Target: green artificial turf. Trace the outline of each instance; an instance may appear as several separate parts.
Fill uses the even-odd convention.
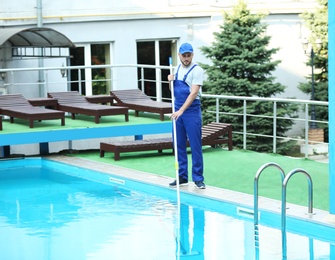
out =
[[[203,147],[203,151],[205,168],[205,183],[208,185],[249,194],[253,194],[254,190],[254,179],[256,174],[260,167],[266,163],[271,162],[279,164],[284,170],[286,174],[293,170],[298,168],[303,169],[309,173],[313,182],[313,207],[324,210],[329,211],[328,164],[314,161],[302,158],[297,159],[274,154],[267,154],[241,150],[236,150],[230,151],[220,148]],[[175,177],[175,159],[172,150],[165,150],[161,155],[154,151],[125,153],[121,153],[121,160],[114,161],[112,153],[106,153],[104,158],[99,158],[99,151],[83,151],[69,155],[83,158],[91,160],[151,173],[171,177]],[[281,200],[281,189],[282,185],[280,173],[277,168],[271,167],[264,170],[261,175],[259,181],[259,195],[264,197]],[[308,207],[308,182],[306,176],[300,172],[292,176],[289,181],[287,187],[287,202]]]
[[[125,121],[125,115],[101,116],[99,124],[95,124],[94,116],[76,115],[76,118],[73,120],[70,115],[65,117],[65,126],[61,126],[61,119],[51,120],[34,121],[34,128],[29,128],[29,121],[21,119],[15,118],[14,123],[10,123],[8,118],[3,119],[3,129],[0,134],[16,133],[29,132],[46,131],[53,130],[63,130],[81,128],[93,128],[111,126],[119,126],[133,124],[146,124],[164,122],[169,121],[168,115],[165,117],[167,121],[159,121],[159,115],[146,113],[140,113],[140,117],[135,117],[132,110],[129,114],[129,122]]]

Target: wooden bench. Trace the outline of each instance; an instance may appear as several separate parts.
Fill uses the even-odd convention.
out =
[[[100,142],[100,157],[104,157],[105,152],[110,152],[114,153],[114,160],[120,160],[120,153],[125,152],[136,152],[143,151],[156,150],[160,153],[165,149],[173,149],[173,145],[172,138],[160,138],[156,139],[140,140],[129,141],[107,142]],[[230,124],[220,123],[211,123],[202,127],[202,145],[209,145],[213,147],[217,145],[228,144],[228,149],[231,150],[233,149],[232,136],[232,127]],[[189,142],[187,145],[189,146]]]

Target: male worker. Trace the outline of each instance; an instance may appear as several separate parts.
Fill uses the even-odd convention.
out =
[[[203,77],[204,73],[203,69],[192,61],[194,55],[192,46],[188,43],[184,43],[180,47],[178,55],[180,59],[181,63],[177,68],[175,75],[170,74],[168,77],[169,82],[173,81],[174,97],[175,109],[171,116],[174,121],[175,119],[176,127],[177,148],[179,169],[179,185],[183,186],[188,184],[188,171],[187,148],[187,140],[189,140],[192,156],[192,179],[198,189],[205,189],[206,187],[204,183],[203,170],[202,139],[202,122],[200,98],[202,83],[203,85]],[[177,182],[176,180],[169,184],[171,187],[176,187]]]

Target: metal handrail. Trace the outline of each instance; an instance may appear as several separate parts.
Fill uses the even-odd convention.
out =
[[[261,173],[267,168],[272,167],[278,168],[281,175],[281,180],[283,183],[285,176],[285,175],[284,171],[281,166],[280,167],[277,163],[271,162],[269,162],[260,167],[255,176],[254,181],[254,226],[255,250],[255,259],[259,259],[259,231],[258,224],[259,220],[258,205],[258,199],[259,195],[258,188],[258,184]]]
[[[282,238],[282,245],[283,259],[286,259],[287,255],[286,249],[287,247],[286,242],[287,244],[286,235],[286,188],[289,180],[294,174],[299,173],[303,173],[306,177],[308,181],[308,215],[311,216],[313,215],[313,185],[311,177],[308,172],[304,171],[306,170],[300,169],[299,168],[293,170],[287,174],[283,182],[282,187],[282,196],[281,217]]]
[[[255,259],[259,259],[259,231],[258,224],[259,220],[258,205],[258,184],[261,173],[268,167],[273,167],[278,168],[280,172],[282,180],[282,195],[281,216],[281,220],[282,242],[282,253],[283,259],[287,259],[287,250],[286,227],[286,190],[288,182],[293,175],[297,173],[303,173],[306,177],[308,181],[308,215],[311,216],[313,215],[313,185],[311,177],[308,172],[304,170],[299,168],[295,169],[290,172],[285,176],[284,170],[277,163],[269,162],[260,167],[255,176],[254,181],[254,227],[255,249]]]
[[[271,137],[273,138],[273,153],[276,153],[276,140],[283,137],[278,137],[276,134],[276,125],[277,119],[284,119],[296,121],[304,121],[305,135],[305,139],[300,139],[304,141],[305,149],[305,158],[308,158],[308,143],[321,143],[319,142],[310,141],[308,135],[309,124],[312,122],[319,123],[328,124],[328,122],[326,121],[311,120],[308,113],[309,109],[309,105],[328,106],[328,102],[322,101],[318,101],[295,99],[271,98],[257,97],[239,96],[219,95],[203,94],[202,97],[205,98],[216,98],[216,111],[205,111],[208,113],[216,113],[216,120],[219,120],[219,115],[228,115],[243,116],[243,149],[247,151],[246,143],[247,135],[252,135],[261,136],[258,134],[248,133],[246,128],[247,124],[247,117],[254,117],[269,118],[269,116],[263,115],[257,115],[247,114],[247,101],[254,101],[273,102],[273,127],[274,133]],[[280,102],[291,103],[303,105],[305,106],[305,118],[301,119],[302,118],[279,117],[276,115],[277,103]],[[219,100],[221,99],[236,100],[243,101],[243,113],[228,113],[223,111],[219,111]],[[294,140],[287,136],[286,140]]]
[[[261,173],[267,168],[272,167],[279,169],[281,175],[281,179],[282,183],[283,183],[285,176],[285,175],[284,171],[282,167],[276,163],[272,162],[269,162],[260,167],[255,176],[254,181],[254,224],[257,225],[258,223],[258,198],[259,194],[258,189],[258,184]]]
[[[328,121],[310,120],[308,112],[311,105],[324,106],[328,106],[328,102],[322,101],[305,100],[297,99],[273,98],[239,96],[219,95],[215,95],[203,93],[202,98],[216,99],[216,106],[215,111],[207,111],[203,113],[215,113],[216,121],[219,121],[219,116],[224,115],[243,116],[243,132],[239,132],[235,131],[234,134],[239,134],[243,135],[243,149],[247,150],[247,140],[248,136],[262,136],[258,133],[254,133],[248,132],[247,125],[248,118],[253,117],[262,117],[273,118],[273,135],[264,135],[264,137],[268,137],[273,139],[273,153],[277,153],[277,149],[276,144],[278,139],[297,140],[304,142],[305,150],[305,158],[308,158],[308,151],[309,143],[320,143],[309,140],[308,131],[310,123],[312,122],[328,124]],[[111,70],[111,71],[117,68],[134,69],[140,69],[140,77],[139,81],[143,92],[144,88],[144,83],[149,80],[144,79],[144,71],[146,69],[155,69],[160,72],[164,70],[169,70],[170,66],[161,66],[138,64],[114,64],[112,65],[71,66],[24,68],[0,68],[0,73],[5,72],[8,77],[6,80],[0,81],[0,87],[9,88],[12,86],[22,86],[26,87],[30,85],[39,85],[41,89],[53,84],[70,84],[74,82],[81,86],[83,82],[94,82],[94,80],[85,80],[81,72],[87,69],[98,69],[103,68]],[[285,137],[277,135],[276,131],[277,127],[277,121],[280,120],[292,120],[296,122],[304,122],[305,136],[304,138],[299,139],[289,136]],[[283,102],[304,105],[305,113],[299,117],[301,118],[281,117],[276,115],[277,105],[278,102]],[[250,101],[273,102],[273,116],[247,114],[247,102]],[[14,82],[16,72],[17,73],[23,72],[26,71],[44,71],[45,75],[46,75],[43,82]],[[231,113],[220,110],[219,102],[221,99],[228,100],[239,100],[243,102],[242,113]],[[72,82],[70,78],[66,78],[66,83],[64,79],[60,78],[59,82],[54,76],[52,82],[48,76],[49,71],[62,71],[60,70],[66,71],[68,76],[71,70],[78,70],[78,80]],[[156,89],[162,89],[162,84],[167,82],[159,77],[156,80]],[[159,101],[163,99],[162,95],[162,91],[157,91],[154,98]],[[111,73],[111,78],[106,78],[106,82],[110,82],[112,84],[114,82],[113,73]],[[59,73],[59,77],[61,77],[61,73]]]

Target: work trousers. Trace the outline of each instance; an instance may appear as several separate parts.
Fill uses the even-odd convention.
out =
[[[187,140],[189,140],[191,150],[192,158],[192,180],[195,182],[204,180],[203,173],[203,166],[202,143],[202,122],[200,105],[196,106],[193,106],[185,111],[176,121],[177,145],[178,158],[179,170],[179,176],[184,179],[188,181],[188,168],[187,145]]]

